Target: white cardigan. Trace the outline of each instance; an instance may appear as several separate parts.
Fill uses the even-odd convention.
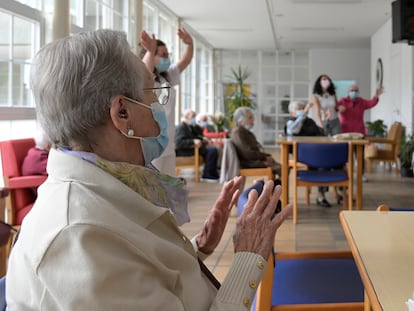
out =
[[[167,209],[155,206],[103,170],[88,162],[56,150],[51,150],[48,163],[49,178],[39,189],[38,198],[32,210],[24,220],[18,241],[12,250],[7,274],[6,295],[9,310],[191,310],[247,310],[256,290],[252,283],[258,284],[267,265],[260,255],[245,252],[235,254],[229,273],[218,292],[200,270],[192,244],[176,224],[174,216]]]

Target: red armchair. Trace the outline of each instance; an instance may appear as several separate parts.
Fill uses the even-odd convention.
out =
[[[23,219],[33,206],[35,199],[35,195],[31,189],[39,187],[46,179],[48,177],[43,175],[22,176],[21,171],[22,162],[29,149],[35,146],[35,142],[33,138],[27,138],[25,139],[20,139],[4,141],[0,142],[0,146],[2,165],[5,186],[11,190],[8,199],[7,210],[8,208],[7,223],[14,225],[20,225]]]

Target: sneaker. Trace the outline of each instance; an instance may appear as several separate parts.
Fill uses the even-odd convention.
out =
[[[219,182],[219,178],[201,178],[202,183],[203,182],[210,183],[217,183]]]
[[[332,206],[331,205],[326,199],[327,198],[317,198],[316,203],[319,207],[320,206],[328,208]]]
[[[363,175],[362,178],[363,183],[364,182],[368,182],[368,179],[366,175]]]

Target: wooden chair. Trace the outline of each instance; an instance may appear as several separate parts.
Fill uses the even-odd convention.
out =
[[[372,162],[384,162],[389,165],[389,171],[391,171],[391,164],[394,163],[396,168],[395,172],[397,175],[399,171],[398,162],[398,158],[403,128],[401,123],[395,121],[391,126],[388,132],[387,137],[366,137],[370,143],[381,144],[377,146],[377,151],[375,156],[366,158],[367,166],[367,173],[371,173]]]
[[[266,177],[267,180],[273,180],[274,176],[271,167],[257,168],[240,168],[240,163],[238,158],[236,149],[234,145],[230,139],[223,139],[223,152],[221,164],[220,182],[224,182],[230,180],[236,176],[251,177]],[[244,182],[242,187],[244,189]]]
[[[315,251],[285,252],[277,253],[269,257],[267,268],[257,291],[255,307],[255,311],[298,311],[303,310],[312,311],[323,310],[362,311],[364,304],[364,288],[351,252],[334,250],[335,251]]]
[[[190,168],[194,169],[194,178],[195,182],[199,182],[200,180],[200,166],[205,163],[204,162],[203,158],[200,156],[199,151],[199,146],[194,146],[194,156],[177,156],[176,159],[176,165],[175,172],[177,176],[179,175],[181,170]]]
[[[315,186],[330,186],[337,187],[341,186],[347,189],[347,197],[344,198],[343,205],[344,209],[348,204],[348,209],[352,210],[352,202],[353,191],[352,187],[353,169],[353,156],[352,149],[349,142],[327,143],[309,143],[295,142],[293,146],[293,220],[293,224],[297,223],[298,198],[297,189],[300,185],[308,187]],[[307,170],[300,169],[299,165],[306,165],[312,168]]]

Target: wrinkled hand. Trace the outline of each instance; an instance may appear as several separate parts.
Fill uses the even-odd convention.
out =
[[[257,191],[253,190],[249,192],[247,204],[246,202],[243,212],[238,221],[236,226],[236,230],[233,236],[234,249],[236,253],[244,251],[249,252],[256,253],[267,259],[271,252],[274,242],[276,232],[283,222],[292,212],[292,205],[288,205],[272,219],[271,218],[277,205],[277,203],[281,195],[282,189],[279,185],[273,191],[273,181],[267,181],[264,186],[262,193],[259,197]]]
[[[211,254],[220,242],[232,208],[236,203],[238,199],[240,186],[243,179],[239,176],[230,181],[225,183],[217,200],[210,211],[204,224],[204,226],[196,239],[197,244],[200,251],[206,254]]]
[[[151,53],[155,55],[157,47],[157,42],[154,34],[152,34],[152,36],[149,35],[143,30],[140,35],[140,42],[143,48],[144,48]]]
[[[339,105],[337,106],[338,112],[340,112],[341,113],[345,111],[346,109],[347,108],[343,105]]]
[[[190,34],[183,28],[179,28],[177,32],[177,34],[179,37],[185,44],[190,45],[193,43],[193,40]]]

